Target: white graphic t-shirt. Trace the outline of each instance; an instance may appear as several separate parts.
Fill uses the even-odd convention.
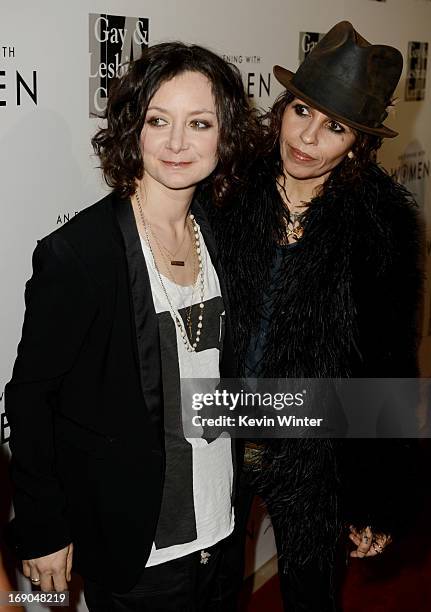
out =
[[[233,469],[230,437],[208,438],[184,438],[182,427],[182,415],[180,389],[180,378],[219,378],[219,364],[224,332],[224,307],[217,275],[200,232],[205,284],[205,293],[201,336],[196,352],[187,351],[160,281],[150,249],[141,237],[141,242],[149,274],[153,299],[159,325],[164,406],[164,418],[166,465],[164,488],[160,514],[154,543],[146,567],[166,562],[212,546],[229,535],[234,528],[234,516],[231,504]],[[191,313],[193,342],[196,335],[196,326],[199,313],[200,289],[177,285],[163,275],[162,279],[171,303],[186,329],[189,306],[193,303]]]

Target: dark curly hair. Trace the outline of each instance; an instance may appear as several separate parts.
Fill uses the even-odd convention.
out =
[[[140,148],[140,135],[149,103],[156,92],[163,83],[186,71],[198,72],[207,77],[211,84],[216,107],[219,128],[218,149],[218,163],[211,176],[203,182],[212,188],[215,201],[219,202],[243,182],[248,159],[256,147],[260,130],[255,111],[250,108],[239,70],[208,49],[195,45],[188,45],[181,42],[169,42],[155,45],[145,50],[139,59],[130,63],[125,74],[112,82],[109,92],[106,111],[102,118],[107,120],[106,127],[100,129],[91,140],[94,150],[99,157],[105,180],[109,186],[119,191],[123,197],[131,196],[136,189],[135,182],[143,176],[143,161]]]
[[[376,135],[368,134],[351,128],[356,137],[355,141],[352,147],[352,151],[354,155],[353,159],[345,158],[331,173],[330,178],[335,178],[338,183],[352,182],[360,180],[363,172],[370,162],[375,160],[377,150],[381,147],[382,142],[382,138]],[[265,154],[272,158],[278,176],[282,176],[283,168],[279,147],[279,139],[283,115],[287,105],[295,99],[295,95],[287,90],[284,90],[278,97],[270,110],[263,118],[265,125],[265,133],[262,147]],[[321,195],[325,194],[325,185],[329,187],[329,181],[326,181],[321,188]]]

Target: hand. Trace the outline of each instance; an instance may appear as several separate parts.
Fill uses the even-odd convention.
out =
[[[391,543],[392,539],[390,535],[380,534],[374,534],[370,527],[368,527],[359,532],[352,526],[350,526],[350,532],[349,537],[358,548],[350,553],[350,557],[363,558],[367,558],[375,556],[382,553],[386,546]]]
[[[73,543],[54,553],[34,559],[27,560],[23,560],[23,572],[25,576],[29,578],[34,586],[40,586],[42,591],[63,591],[67,590],[67,582],[71,581],[71,576],[73,549]]]

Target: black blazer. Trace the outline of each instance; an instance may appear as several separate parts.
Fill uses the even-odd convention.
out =
[[[25,559],[46,555],[74,542],[74,566],[83,576],[109,586],[110,590],[121,592],[131,589],[145,566],[155,534],[161,501],[164,473],[163,410],[158,326],[150,289],[148,274],[130,202],[113,193],[83,211],[67,224],[39,242],[33,257],[33,275],[25,287],[26,313],[12,379],[5,388],[6,412],[11,429],[12,475],[15,490],[14,503],[16,517],[13,524],[17,554]],[[195,201],[192,206],[219,277],[226,314],[226,330],[221,360],[221,376],[232,377],[236,372],[229,329],[229,309],[224,282],[209,225],[199,204]]]

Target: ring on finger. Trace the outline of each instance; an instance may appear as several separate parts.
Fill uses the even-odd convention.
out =
[[[383,552],[383,548],[382,545],[378,544],[377,542],[373,542],[373,544],[372,545],[375,551],[380,554],[381,553]]]
[[[31,582],[34,583],[38,583],[40,582],[40,578],[30,578]]]

